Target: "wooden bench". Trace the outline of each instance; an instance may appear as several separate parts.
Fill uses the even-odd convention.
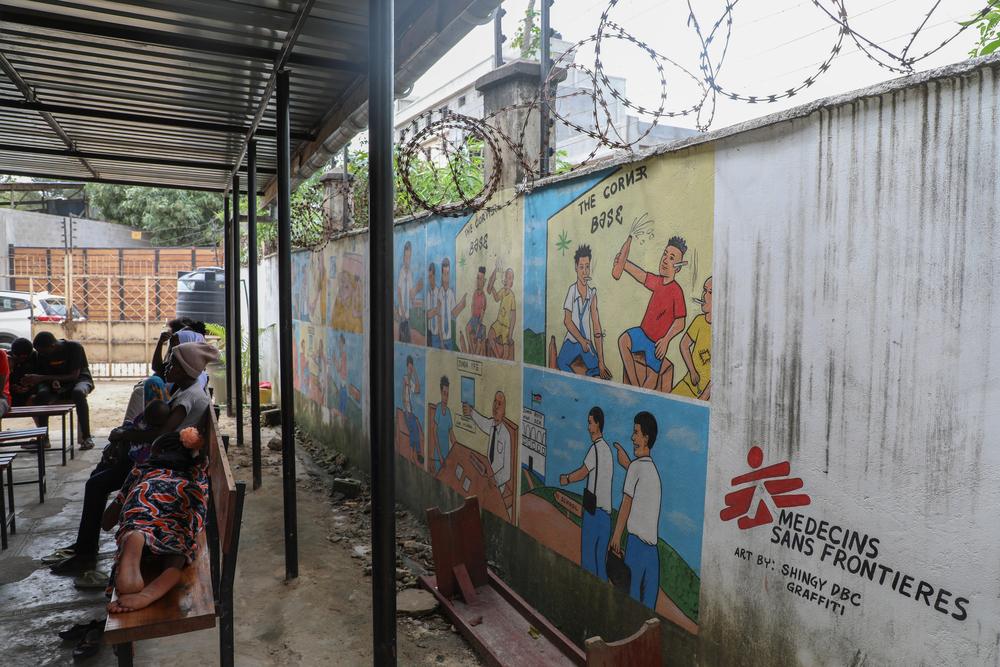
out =
[[[655,640],[647,628],[630,638],[614,644],[606,644],[599,637],[588,641],[588,649],[585,653],[509,587],[487,566],[478,498],[470,495],[459,509],[443,514],[435,507],[427,510],[434,562],[435,575],[421,577],[419,582],[435,596],[454,625],[475,648],[488,664],[494,667],[513,665],[520,667],[545,666],[572,666],[635,667],[660,664],[659,620],[655,621]]]
[[[39,503],[43,503],[46,490],[45,451],[41,444],[48,431],[43,426],[34,428],[6,431],[0,432],[0,448],[19,447],[26,444],[35,444],[38,475],[37,479],[12,482],[12,485],[38,484],[39,492]]]
[[[16,533],[15,511],[13,489],[13,462],[18,454],[12,453],[0,454],[0,550],[5,550],[8,546],[8,530],[11,535]],[[4,487],[4,474],[6,474],[6,498]]]
[[[145,609],[108,616],[103,637],[105,643],[114,645],[119,665],[133,665],[135,641],[175,635],[214,627],[218,615],[220,628],[220,664],[226,667],[234,665],[234,615],[233,590],[246,486],[244,482],[234,482],[226,451],[221,447],[215,419],[211,418],[208,438],[210,491],[207,526],[198,537],[198,549],[195,561],[183,569],[181,582],[165,596]]]
[[[75,459],[75,445],[74,404],[52,404],[36,406],[20,406],[12,407],[3,419],[47,417],[60,417],[62,424],[62,465],[67,465],[67,432],[69,436],[69,448],[70,460]],[[67,415],[69,419],[69,431],[67,431]]]

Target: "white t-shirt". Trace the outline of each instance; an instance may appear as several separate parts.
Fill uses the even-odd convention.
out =
[[[407,372],[404,374],[403,391],[403,409],[405,413],[413,413],[411,402],[411,394],[418,394],[415,378],[411,373]]]
[[[402,319],[408,321],[411,308],[411,301],[412,278],[409,268],[401,267],[397,282],[399,303],[396,304]]]
[[[442,287],[438,287],[439,299],[438,303],[441,309],[441,329],[443,339],[450,340],[452,336],[452,312],[456,306],[457,301],[454,289]]]
[[[211,403],[210,399],[206,391],[197,382],[184,389],[177,390],[171,397],[169,404],[171,411],[178,406],[183,406],[186,411],[185,417],[176,430],[179,431],[191,426],[201,426]]]
[[[434,287],[428,289],[428,301],[426,306],[428,314],[433,309],[440,306],[440,288]],[[435,316],[428,316],[427,321],[428,333],[437,336],[440,332],[440,324],[442,313],[440,312]]]
[[[577,283],[573,282],[569,289],[564,304],[564,310],[570,312],[573,322],[586,340],[593,341],[591,333],[591,305],[596,294],[596,288],[588,286],[586,290],[586,297],[581,297],[577,287]],[[579,342],[567,331],[565,339],[574,342]]]
[[[602,437],[593,443],[584,460],[584,464],[589,472],[586,482],[586,488],[595,493],[597,498],[597,507],[611,514],[612,508],[611,494],[612,488],[613,464],[610,446]]]
[[[632,504],[627,523],[628,532],[649,545],[657,545],[661,496],[661,484],[659,475],[653,460],[647,456],[636,459],[631,463],[627,471],[623,492],[632,498]]]
[[[471,417],[478,428],[487,435],[487,450],[484,454],[489,455],[489,444],[495,430],[494,457],[491,465],[494,473],[495,484],[500,488],[511,479],[510,462],[510,455],[511,437],[508,428],[502,423],[497,423],[492,419],[481,414],[474,409],[471,413]]]

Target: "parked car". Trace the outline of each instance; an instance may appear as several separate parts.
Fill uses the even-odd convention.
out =
[[[33,294],[19,291],[0,291],[0,348],[9,349],[11,343],[17,338],[21,337],[30,339],[32,335],[32,319],[37,322],[60,323],[66,321],[66,303],[64,297],[53,295],[47,292],[37,292]],[[75,306],[72,309],[73,320],[78,322],[87,320]]]

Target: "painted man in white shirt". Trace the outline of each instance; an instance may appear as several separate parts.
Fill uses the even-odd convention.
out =
[[[395,309],[398,322],[398,338],[400,342],[411,342],[410,327],[409,323],[412,301],[423,288],[423,279],[419,280],[414,286],[410,265],[412,253],[412,244],[408,240],[404,246],[402,261],[397,280]]]
[[[466,294],[458,302],[455,291],[450,285],[450,259],[446,257],[441,260],[441,283],[438,289],[439,295],[437,303],[440,310],[440,320],[441,330],[440,345],[441,349],[452,350],[456,349],[454,342],[453,319],[456,319],[466,306]]]
[[[430,347],[437,348],[441,347],[441,325],[442,313],[440,305],[441,292],[437,286],[436,279],[436,266],[432,261],[428,268],[428,279],[426,312],[427,330],[428,335],[427,344]]]
[[[585,374],[591,377],[612,378],[605,364],[603,347],[604,333],[601,326],[597,300],[597,289],[591,286],[591,265],[592,253],[589,245],[584,244],[579,246],[574,256],[574,262],[577,279],[569,288],[564,304],[564,322],[567,332],[557,357],[557,367],[566,372],[574,372],[572,365],[578,358],[585,365]]]
[[[464,416],[471,418],[479,429],[488,436],[487,456],[493,471],[495,483],[504,496],[504,487],[511,479],[511,463],[510,459],[511,445],[511,434],[505,423],[506,398],[504,392],[498,390],[495,395],[492,407],[492,419],[481,414],[471,405],[463,402],[463,412]]]
[[[603,431],[605,420],[603,410],[595,405],[588,413],[588,430],[592,443],[581,466],[571,473],[560,475],[560,485],[564,486],[586,479],[581,532],[581,566],[602,580],[607,582],[606,559],[611,532],[613,460],[610,447],[603,437]]]
[[[635,415],[632,440],[635,459],[631,460],[620,444],[615,442],[619,463],[627,469],[622,500],[609,550],[622,557],[621,538],[627,526],[628,534],[624,556],[624,562],[631,572],[631,596],[651,609],[655,608],[659,590],[659,570],[658,530],[661,498],[661,482],[657,468],[649,453],[655,443],[658,428],[655,417],[651,413],[643,411]]]

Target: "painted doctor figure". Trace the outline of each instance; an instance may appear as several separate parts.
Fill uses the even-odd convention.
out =
[[[506,495],[504,487],[510,480],[511,476],[510,450],[511,444],[511,433],[504,423],[506,408],[506,398],[504,392],[498,390],[495,395],[492,407],[492,419],[481,414],[471,405],[463,402],[463,414],[472,419],[478,428],[489,437],[489,443],[487,449],[487,457],[493,470],[495,483],[500,490],[502,495]]]

